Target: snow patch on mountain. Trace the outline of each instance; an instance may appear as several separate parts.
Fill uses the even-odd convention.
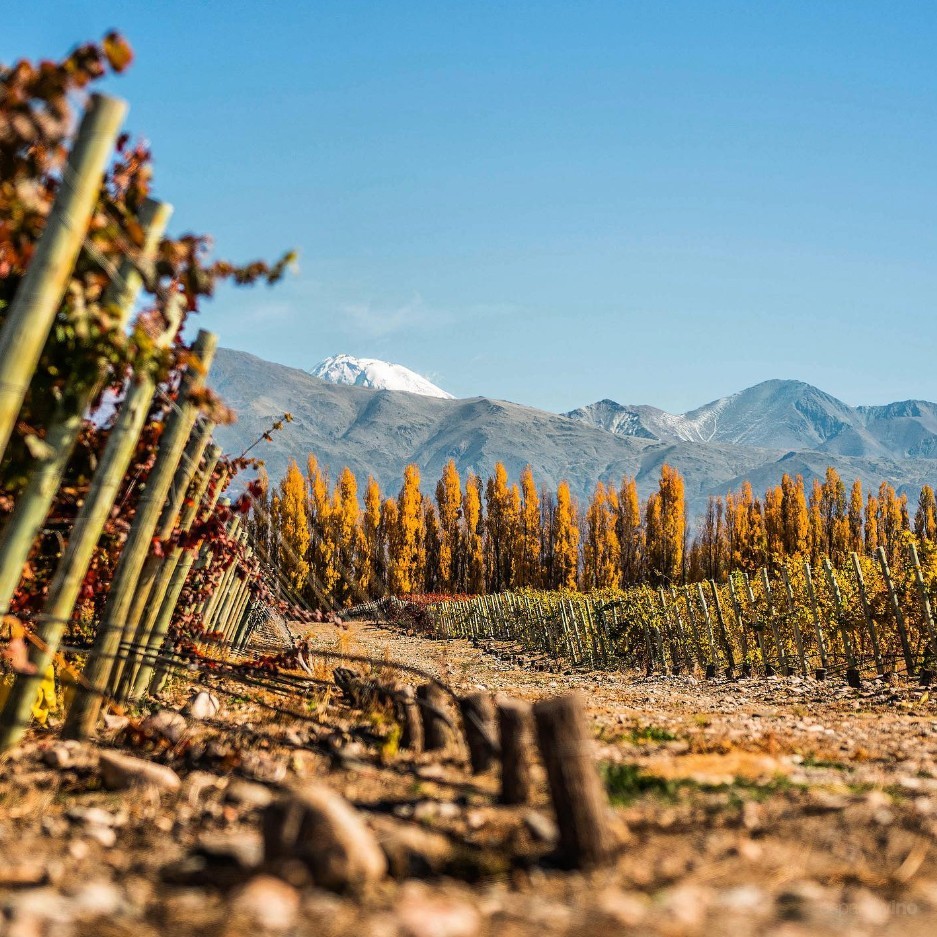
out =
[[[424,396],[448,399],[454,399],[453,395],[443,390],[421,375],[401,365],[377,359],[354,357],[344,353],[326,358],[312,369],[309,373],[331,383],[407,392]]]

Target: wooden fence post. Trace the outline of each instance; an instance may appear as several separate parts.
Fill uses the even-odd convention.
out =
[[[444,709],[446,701],[446,693],[436,683],[430,682],[417,687],[416,695],[420,704],[420,713],[423,725],[424,751],[434,751],[444,749],[448,746],[451,736],[449,725],[444,715]]]
[[[762,661],[763,670],[765,677],[770,677],[775,673],[765,649],[764,632],[764,622],[760,621],[758,614],[758,608],[750,578],[743,570],[742,575],[751,612],[753,617],[752,626],[756,634],[756,641]]]
[[[878,674],[885,678],[885,666],[874,622],[868,597],[864,578],[857,552],[851,552],[851,558],[852,564],[858,587],[863,615],[872,648]]]
[[[781,566],[782,577],[785,589],[789,617],[791,622],[802,675],[807,677],[807,664],[802,633],[796,615],[795,599],[787,565],[785,564]]]
[[[889,596],[889,601],[899,635],[907,673],[909,678],[913,677],[915,673],[914,661],[907,633],[905,620],[891,572],[884,547],[878,546],[876,553]]]
[[[772,591],[767,567],[762,567],[761,572],[762,585],[764,590],[768,614],[768,625],[770,629],[775,647],[780,670],[783,676],[790,676],[791,669],[786,652],[782,644],[780,634],[777,627],[777,612],[774,604]]]
[[[840,630],[847,662],[847,681],[851,687],[856,688],[860,687],[860,676],[854,651],[844,614],[844,607],[841,592],[833,569],[829,557],[824,557],[823,564],[829,587],[833,596],[835,617]]]
[[[500,802],[507,805],[528,804],[531,794],[531,774],[533,750],[533,719],[530,704],[510,699],[501,699],[497,705],[497,712],[501,752],[501,785]]]
[[[138,669],[142,654],[148,645],[150,629],[162,597],[153,592],[166,559],[152,545],[139,573],[133,598],[124,627],[124,635],[133,635],[122,659],[119,681],[116,668],[113,679],[118,700],[125,700],[129,694]],[[162,508],[151,540],[162,544],[171,536],[179,516],[183,501],[195,475],[214,428],[214,423],[206,420],[193,426],[174,474],[166,500]],[[152,615],[144,614],[151,598],[156,602],[156,609]]]
[[[423,721],[421,717],[420,708],[416,701],[416,694],[413,688],[407,684],[400,688],[398,696],[401,708],[402,730],[400,745],[414,753],[422,753],[424,746]]]
[[[126,102],[94,93],[85,111],[72,146],[64,174],[30,263],[6,313],[0,333],[0,459],[4,454],[49,333],[61,303],[98,199],[106,165],[127,110]]]
[[[130,694],[130,698],[136,698],[143,692],[152,675],[156,660],[165,638],[184,580],[179,583],[179,589],[171,599],[171,603],[164,614],[164,609],[184,549],[177,543],[163,562],[153,586],[142,625],[147,640],[139,648],[140,661]],[[179,530],[183,535],[189,531],[200,509],[221,453],[220,447],[210,443],[205,452],[206,461],[197,479],[193,481],[191,494],[179,520]]]
[[[740,602],[732,572],[728,576],[728,584],[733,611],[739,630],[742,655],[741,673],[743,677],[751,677],[752,670],[747,632]]]
[[[201,330],[193,346],[194,361],[187,369],[180,386],[177,405],[168,416],[154,463],[118,563],[92,650],[83,673],[92,688],[77,687],[62,733],[68,738],[85,739],[93,729],[101,708],[101,693],[115,688],[111,676],[120,674],[118,651],[129,637],[124,628],[131,606],[139,574],[150,548],[152,537],[184,446],[196,417],[197,409],[190,399],[191,394],[202,387],[204,378],[213,358],[217,340],[214,334]]]
[[[933,667],[937,664],[937,633],[927,587],[924,579],[915,543],[911,542],[908,546],[909,557],[913,567],[915,579],[920,601],[930,649],[930,667],[922,669],[919,676],[922,685],[929,685],[934,673]]]
[[[818,645],[821,666],[815,673],[818,680],[825,679],[828,669],[828,658],[825,640],[823,635],[816,593],[814,586],[811,567],[809,562],[805,557],[803,561],[806,587],[811,607],[811,612]]]
[[[36,667],[37,675],[19,674],[12,687],[0,718],[0,752],[16,743],[25,731],[39,683],[58,648],[67,624],[71,617],[97,543],[115,503],[151,406],[156,384],[150,362],[143,362],[132,378],[87,494],[80,508],[48,589],[37,633],[44,647],[30,647],[30,661]],[[175,338],[182,316],[182,296],[175,293],[167,302],[164,311],[167,327],[155,343],[157,350],[167,348]]]
[[[100,365],[94,377],[69,389],[57,407],[46,428],[44,440],[49,449],[49,456],[37,459],[31,469],[27,483],[16,499],[13,511],[6,521],[0,540],[0,616],[8,611],[30,551],[49,512],[81,430],[88,407],[101,391],[107,372],[106,365]],[[125,328],[143,281],[130,259],[124,259],[118,270],[118,279],[109,283],[102,304],[114,312],[114,328],[121,330]],[[142,249],[143,258],[152,258],[171,213],[171,206],[147,199],[141,207],[138,220],[145,233],[145,242]]]
[[[482,774],[490,768],[498,751],[498,747],[495,738],[495,707],[491,694],[486,692],[476,692],[460,699],[459,704],[467,747],[469,752],[472,774]]]
[[[614,843],[608,823],[608,800],[593,758],[592,743],[582,698],[578,693],[565,696],[543,700],[534,704],[533,712],[541,758],[546,769],[550,792],[560,836],[559,847],[563,859],[574,867],[593,866],[610,857]]]

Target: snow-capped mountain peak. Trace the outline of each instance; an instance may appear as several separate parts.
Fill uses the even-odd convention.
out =
[[[312,375],[332,383],[408,392],[425,396],[453,399],[453,395],[443,390],[421,375],[401,365],[375,359],[354,357],[346,354],[338,354],[325,359],[309,371]]]

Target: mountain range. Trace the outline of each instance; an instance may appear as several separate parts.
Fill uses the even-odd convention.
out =
[[[246,449],[283,411],[290,411],[295,420],[257,449],[274,481],[282,475],[290,457],[302,463],[311,451],[336,476],[344,464],[352,468],[362,484],[371,473],[386,492],[397,492],[404,466],[412,461],[419,466],[429,493],[447,460],[453,457],[463,477],[469,470],[486,477],[500,460],[514,479],[529,462],[538,481],[552,489],[565,477],[578,498],[588,498],[597,480],[618,483],[623,475],[635,476],[642,496],[654,489],[663,462],[676,466],[683,473],[691,513],[702,513],[709,495],[735,490],[747,479],[758,493],[785,474],[802,474],[808,484],[831,464],[849,482],[858,476],[868,488],[886,480],[915,499],[922,484],[937,482],[937,405],[918,400],[856,409],[809,385],[795,381],[769,381],[679,416],[650,406],[628,406],[605,400],[562,415],[485,397],[461,399],[328,380],[239,351],[219,349],[211,375],[211,385],[239,415],[238,423],[217,430],[218,441],[234,455]]]

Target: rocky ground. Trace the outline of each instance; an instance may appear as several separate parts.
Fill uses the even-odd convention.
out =
[[[578,690],[586,699],[620,846],[613,863],[586,873],[558,869],[552,855],[555,832],[541,777],[536,802],[523,808],[497,806],[497,777],[470,775],[459,744],[440,757],[398,750],[395,726],[379,705],[353,708],[322,686],[302,697],[204,676],[197,711],[179,715],[193,688],[180,680],[163,702],[164,709],[142,722],[113,715],[94,743],[62,743],[52,727],[37,731],[0,762],[0,937],[288,934],[424,937],[617,933],[680,934],[933,934],[937,924],[937,705],[921,688],[869,683],[860,690],[790,678],[713,681],[622,673],[548,673],[464,642],[443,642],[358,624],[313,626],[312,645],[414,665],[438,676],[459,693],[481,688],[527,700]],[[269,843],[286,841],[290,819],[269,804],[291,801],[289,791],[312,789],[334,807],[322,785],[347,797],[335,815],[366,845],[356,868],[316,867],[286,846],[272,858]],[[334,662],[312,656],[315,678],[328,681]],[[373,673],[383,681],[402,676],[386,665]]]

